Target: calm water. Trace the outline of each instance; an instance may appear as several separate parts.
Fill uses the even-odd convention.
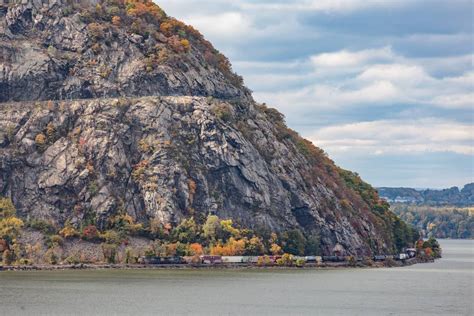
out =
[[[274,315],[278,314],[299,315],[473,315],[474,251],[474,241],[441,240],[445,258],[434,263],[402,268],[384,269],[354,269],[313,271],[309,270],[179,271],[73,271],[51,272],[0,272],[0,315],[31,314],[35,315],[106,314],[149,314],[172,315],[176,314],[213,315]]]

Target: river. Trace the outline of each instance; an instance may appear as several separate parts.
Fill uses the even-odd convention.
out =
[[[433,263],[400,268],[306,270],[163,270],[66,271],[0,272],[0,315],[94,315],[139,314],[180,315],[184,314],[203,315],[419,315],[473,315],[474,253],[474,240],[440,240],[444,258]]]

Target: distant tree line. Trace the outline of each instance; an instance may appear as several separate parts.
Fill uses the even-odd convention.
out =
[[[400,203],[392,204],[392,210],[403,220],[419,229],[425,237],[445,238],[462,239],[470,239],[474,238],[474,208],[433,207],[431,206],[418,206]]]
[[[449,206],[466,207],[474,205],[474,182],[466,185],[461,189],[455,187],[439,190],[428,189],[424,190],[419,190],[411,188],[393,188],[383,187],[377,189],[381,197],[392,203],[402,203],[419,205],[442,206]]]

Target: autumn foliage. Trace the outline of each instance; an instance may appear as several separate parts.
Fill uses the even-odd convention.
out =
[[[220,243],[212,247],[210,251],[211,255],[232,256],[234,256],[243,255],[245,251],[245,240],[237,240],[233,238],[230,238],[228,242],[226,244],[222,244]]]
[[[112,17],[112,24],[116,26],[122,25],[121,24],[121,18],[119,16],[116,16]]]
[[[60,230],[59,235],[67,239],[70,238],[74,238],[79,236],[79,234],[76,229],[71,226],[67,226]]]
[[[0,198],[0,240],[2,240],[3,249],[8,248],[8,245],[14,243],[14,241],[19,234],[24,225],[23,221],[16,217],[16,210],[11,200],[7,198]]]
[[[194,243],[189,246],[189,254],[193,256],[196,255],[202,255],[204,253],[202,245],[198,243]]]
[[[106,1],[100,1],[95,6],[81,7],[80,17],[83,22],[87,24],[87,30],[91,38],[90,48],[96,54],[100,53],[99,46],[93,44],[99,43],[108,43],[113,42],[119,28],[129,33],[139,34],[144,40],[151,38],[155,41],[144,41],[143,60],[149,62],[145,68],[148,73],[156,70],[156,66],[166,62],[171,66],[176,65],[179,61],[184,62],[188,61],[186,56],[192,49],[197,55],[201,55],[208,65],[220,71],[231,84],[241,87],[243,83],[242,78],[234,73],[228,59],[214,48],[211,43],[204,39],[201,33],[192,27],[178,20],[168,16],[157,4],[150,0],[110,0]],[[154,46],[157,42],[161,50],[169,50],[175,58],[158,58],[158,51],[153,51]],[[65,15],[69,14],[65,8]]]
[[[82,232],[81,238],[86,240],[93,241],[98,240],[99,238],[99,232],[95,225],[90,225],[86,227],[85,227]]]
[[[125,2],[127,10],[127,14],[133,17],[153,19],[159,21],[163,19],[166,15],[162,9],[151,1],[143,0],[127,0]]]

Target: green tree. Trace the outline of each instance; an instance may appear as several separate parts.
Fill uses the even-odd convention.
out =
[[[12,199],[4,198],[0,198],[0,218],[6,218],[10,217],[15,216],[16,212],[16,209],[11,200]]]
[[[320,255],[321,252],[320,247],[320,236],[316,234],[310,235],[307,239],[305,247],[305,254],[308,255]]]
[[[193,217],[182,221],[181,224],[174,228],[171,235],[173,240],[183,243],[188,243],[195,242],[198,236],[198,227]]]
[[[394,239],[396,250],[400,252],[403,248],[407,247],[407,241],[408,230],[406,225],[399,217],[395,217],[394,221],[393,222],[393,230]]]
[[[220,223],[220,228],[218,231],[218,238],[224,241],[226,241],[231,237],[233,237],[237,239],[240,238],[240,233],[239,229],[238,229],[233,226],[233,222],[230,218],[226,220],[221,220]]]
[[[23,221],[16,217],[16,210],[11,200],[7,198],[0,198],[0,238],[6,241],[9,245],[13,243],[20,233],[24,225]]]
[[[254,236],[246,243],[245,250],[245,254],[251,256],[255,256],[264,255],[265,253],[265,247],[261,239],[255,236]]]
[[[209,215],[208,216],[205,223],[202,228],[203,232],[203,236],[210,242],[215,241],[217,238],[217,234],[220,227],[220,221],[217,215]]]
[[[284,237],[284,242],[283,249],[285,253],[288,253],[294,255],[304,255],[305,251],[305,249],[306,239],[300,230],[296,229],[284,233],[283,239]]]

